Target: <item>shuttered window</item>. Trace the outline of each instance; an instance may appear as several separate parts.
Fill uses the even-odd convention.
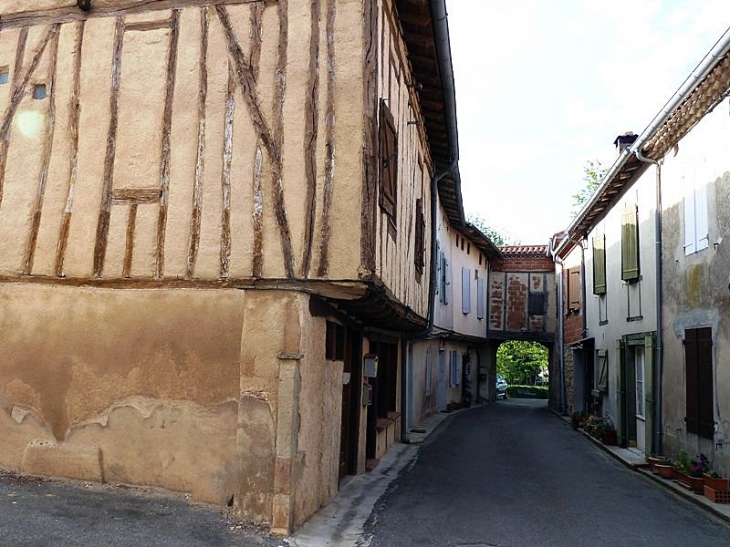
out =
[[[638,222],[638,210],[636,206],[631,206],[622,213],[622,233],[621,240],[622,262],[622,280],[627,281],[639,280],[639,245]]]
[[[485,292],[485,282],[484,278],[477,278],[477,318],[481,320],[485,318],[486,297]]]
[[[568,289],[567,293],[568,297],[568,302],[567,302],[569,311],[576,311],[580,310],[581,306],[580,270],[579,268],[572,268],[567,270],[568,278]]]
[[[380,104],[379,127],[380,190],[380,206],[389,216],[392,223],[395,224],[396,220],[398,154],[397,135],[393,117],[385,102],[381,100]]]
[[[685,256],[699,251],[708,248],[709,244],[708,219],[707,187],[703,180],[694,176],[693,172],[691,177],[685,176],[683,178],[685,194],[684,199],[684,242]]]
[[[471,293],[470,289],[471,285],[470,282],[471,272],[470,268],[462,267],[462,312],[465,314],[469,314],[471,311]]]
[[[425,238],[424,240],[425,224],[422,199],[416,199],[415,229],[414,254],[414,264],[419,280],[423,272],[424,264]]]
[[[459,385],[458,360],[458,355],[456,350],[450,350],[449,355],[450,362],[449,365],[449,386],[452,387]]]
[[[607,391],[608,383],[608,350],[597,350],[597,381],[596,386],[597,390],[604,393]]]
[[[449,262],[442,252],[440,257],[441,269],[440,282],[441,288],[441,292],[440,299],[444,304],[448,304],[450,299],[450,268]]]
[[[709,439],[714,438],[714,400],[712,350],[712,328],[698,328],[696,329],[686,329],[684,345],[685,351],[686,381],[686,417],[687,431]]]
[[[601,234],[594,237],[593,240],[593,293],[597,295],[602,295],[606,293],[606,266],[605,243],[605,235]]]

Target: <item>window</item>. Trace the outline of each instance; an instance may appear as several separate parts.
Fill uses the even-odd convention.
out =
[[[415,227],[415,235],[414,264],[419,280],[423,272],[424,265],[425,237],[424,239],[425,227],[425,223],[423,211],[422,199],[417,199],[416,202]]]
[[[688,432],[710,439],[714,438],[714,399],[712,349],[712,328],[697,328],[695,329],[686,329],[684,342],[686,374],[686,415],[685,419]]]
[[[638,210],[636,206],[629,206],[622,214],[621,253],[622,251],[622,280],[631,282],[639,279],[639,245],[638,222]]]
[[[0,85],[4,85],[9,83],[9,67],[7,66],[2,66],[4,67],[0,67]]]
[[[471,270],[468,268],[462,266],[462,310],[463,314],[469,314],[471,310],[470,290],[470,286]]]
[[[440,301],[445,304],[449,304],[450,273],[450,266],[448,261],[442,252],[440,255],[441,272],[440,281],[441,288],[440,297]]]
[[[450,350],[449,355],[449,386],[454,387],[460,385],[461,368],[460,363],[458,358],[458,354],[456,350]]]
[[[636,412],[637,416],[644,417],[644,360],[645,350],[644,346],[639,346],[635,348],[635,369],[636,391]]]
[[[567,305],[569,312],[578,312],[581,307],[580,268],[572,268],[567,270],[567,281],[568,285],[567,298]]]
[[[377,378],[374,379],[375,383],[374,394],[376,398],[376,404],[377,416],[381,418],[388,418],[390,412],[397,412],[398,363],[398,345],[390,343],[370,341],[370,351],[378,355],[378,367]]]
[[[485,287],[484,278],[477,278],[477,319],[481,320],[485,318],[486,297],[485,292]]]
[[[598,295],[604,295],[606,292],[606,266],[605,243],[605,234],[594,236],[593,241],[593,294]]]
[[[393,118],[385,102],[381,100],[380,105],[379,151],[380,167],[380,207],[389,215],[391,223],[395,226],[396,218],[397,192],[397,178],[398,158],[397,135]]]
[[[344,360],[345,332],[345,328],[341,325],[327,320],[326,325],[326,342],[325,346],[326,358],[328,360]]]
[[[32,95],[33,99],[40,100],[45,99],[47,95],[47,88],[45,84],[35,84],[33,87],[33,91]]]
[[[686,193],[684,197],[684,245],[685,255],[689,255],[709,247],[709,239],[707,201],[707,186],[699,179],[694,176],[687,181],[687,177],[683,177],[684,187]]]
[[[596,371],[597,375],[596,380],[596,388],[598,392],[607,392],[608,382],[608,354],[607,350],[597,350],[597,364]]]
[[[432,353],[430,348],[426,351],[425,374],[425,395],[430,396],[432,392]]]
[[[545,313],[545,293],[530,293],[528,296],[528,314],[532,316],[543,316]]]

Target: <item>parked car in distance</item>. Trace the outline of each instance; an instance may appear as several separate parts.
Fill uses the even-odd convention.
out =
[[[497,373],[496,380],[496,393],[497,399],[503,398],[506,399],[507,397],[507,389],[508,385],[503,376]]]

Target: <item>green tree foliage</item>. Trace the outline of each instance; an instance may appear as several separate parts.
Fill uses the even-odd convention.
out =
[[[603,167],[600,161],[588,161],[584,167],[584,174],[583,179],[585,186],[577,193],[572,196],[573,200],[573,208],[571,212],[571,217],[574,218],[577,216],[585,202],[588,201],[600,184],[608,169]]]
[[[470,213],[467,216],[467,222],[468,222],[477,228],[493,242],[497,246],[516,244],[520,243],[513,241],[511,237],[503,234],[501,231],[490,226],[487,222],[480,214]]]
[[[548,351],[546,347],[536,342],[518,341],[506,341],[501,344],[497,351],[497,372],[503,376],[509,384],[521,384],[530,385],[535,384],[540,372],[548,369]]]

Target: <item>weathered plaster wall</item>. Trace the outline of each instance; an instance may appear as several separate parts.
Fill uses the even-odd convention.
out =
[[[59,442],[59,455],[66,445],[100,447],[103,457],[102,475],[106,481],[154,485],[194,493],[196,498],[224,504],[233,493],[239,471],[235,464],[238,385],[244,294],[236,291],[123,291],[43,286],[17,283],[0,285],[0,327],[4,333],[0,345],[0,391],[4,400],[2,416],[3,439],[11,439],[0,446],[0,461],[5,468],[24,470],[24,456],[33,460],[33,451],[26,451],[32,438]],[[43,474],[56,474],[52,459],[46,468],[32,469]]]
[[[656,267],[655,256],[656,248],[655,225],[656,193],[656,169],[652,166],[646,170],[609,211],[603,220],[589,232],[585,254],[586,313],[587,337],[595,338],[595,349],[608,351],[608,391],[603,397],[603,412],[617,422],[617,368],[620,362],[616,348],[617,341],[629,334],[648,333],[656,330]],[[627,209],[638,207],[639,254],[640,276],[639,281],[628,283],[622,280],[621,239],[621,215]],[[606,273],[606,295],[598,296],[593,294],[593,269],[592,246],[593,237],[599,237],[605,233]]]
[[[683,449],[690,453],[705,452],[714,462],[714,466],[725,474],[730,473],[730,453],[727,445],[730,434],[730,402],[727,395],[730,384],[730,326],[730,292],[729,288],[730,262],[730,164],[725,148],[730,135],[727,112],[729,103],[727,99],[702,119],[679,144],[678,153],[666,155],[662,172],[665,209],[663,215],[663,292],[664,371],[662,387],[664,394],[663,414],[666,451],[675,454]],[[685,328],[712,327],[713,349],[715,435],[710,440],[688,432],[684,420],[686,409],[685,361],[683,344]],[[690,193],[695,183],[706,188],[707,201],[699,205],[707,207],[709,247],[690,254],[685,253],[685,218],[684,197]]]
[[[413,415],[413,424],[417,425],[438,410],[438,360],[439,344],[438,340],[425,340],[412,343],[412,378],[413,386],[411,403]],[[426,393],[427,381],[427,354],[430,350],[430,391]]]

